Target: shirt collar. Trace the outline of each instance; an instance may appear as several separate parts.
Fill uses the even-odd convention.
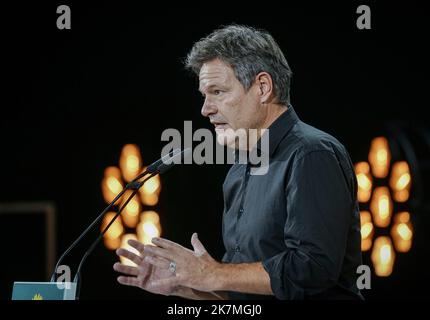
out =
[[[279,144],[282,140],[296,123],[300,120],[291,104],[288,107],[287,111],[283,112],[268,128],[268,130],[263,134],[265,135],[269,134],[269,158],[271,157]],[[261,137],[257,143],[255,148],[251,153],[256,151],[261,155],[265,151],[261,147]],[[235,163],[240,163],[238,162],[239,156],[239,149],[235,149],[233,152],[235,156]],[[259,151],[255,150],[256,147]]]
[[[296,113],[291,103],[288,107],[287,111],[283,112],[268,128],[269,136],[269,156],[271,157],[279,144],[291,129],[299,120],[299,118]],[[257,147],[262,153],[261,144],[261,138],[257,143]]]

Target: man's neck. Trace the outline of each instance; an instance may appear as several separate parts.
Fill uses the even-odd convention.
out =
[[[277,104],[269,104],[267,107],[267,114],[263,123],[261,126],[261,129],[265,129],[269,128],[272,123],[282,114],[288,110],[288,107],[283,105]]]
[[[252,150],[258,141],[264,133],[277,118],[281,115],[288,110],[288,107],[283,105],[277,104],[270,104],[268,105],[267,106],[267,112],[265,118],[263,122],[259,127],[258,129],[258,133],[256,137],[252,135],[250,137],[249,135],[248,146],[248,150]]]

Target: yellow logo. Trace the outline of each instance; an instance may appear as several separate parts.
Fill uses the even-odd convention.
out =
[[[32,299],[33,300],[43,300],[43,296],[38,293],[34,295]]]

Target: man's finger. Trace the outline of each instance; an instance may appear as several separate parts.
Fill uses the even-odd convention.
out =
[[[191,238],[191,243],[194,249],[194,252],[199,256],[200,256],[207,252],[205,248],[198,238],[198,234],[194,232]]]
[[[135,263],[135,264],[140,265],[142,261],[142,258],[134,253],[122,248],[121,248],[116,251],[117,255],[122,256],[126,258],[127,258]]]
[[[161,257],[153,256],[146,255],[143,260],[146,262],[162,269],[168,269],[170,265],[170,261],[166,259]]]
[[[115,263],[113,267],[115,271],[125,274],[129,275],[136,276],[139,274],[139,270],[137,267],[129,266],[124,265],[118,262],[116,263]]]
[[[145,253],[145,257],[148,255],[161,257],[164,258],[168,259],[169,261],[174,260],[174,256],[175,256],[174,252],[172,252],[172,250],[165,249],[150,245],[145,245],[144,248]]]
[[[140,287],[140,280],[137,279],[139,278],[133,277],[119,276],[117,279],[119,283],[124,285]]]
[[[165,249],[172,250],[183,249],[183,247],[177,243],[174,242],[167,239],[162,238],[158,237],[153,237],[155,238],[152,238],[151,242],[157,246]]]
[[[142,256],[144,252],[144,247],[143,243],[140,242],[136,240],[132,239],[130,239],[129,241],[128,239],[128,244],[139,251],[141,254]]]

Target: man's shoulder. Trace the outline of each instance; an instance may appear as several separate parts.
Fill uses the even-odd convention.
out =
[[[320,129],[314,127],[299,120],[284,140],[283,140],[281,149],[287,149],[295,154],[295,159],[300,158],[312,152],[328,152],[334,154],[340,153],[347,156],[347,151],[341,142],[336,138],[330,134]]]

